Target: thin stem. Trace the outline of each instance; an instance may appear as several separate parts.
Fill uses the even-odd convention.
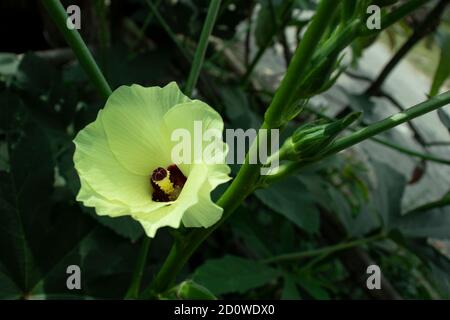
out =
[[[191,57],[189,52],[187,52],[175,34],[165,20],[161,15],[156,7],[151,0],[146,0],[146,2],[148,6],[152,12],[155,17],[166,32],[177,47],[179,50],[188,61],[191,61]]]
[[[421,6],[427,3],[430,0],[411,0],[406,2],[398,8],[382,17],[381,22],[382,30],[383,30],[389,27],[414,11]],[[373,30],[369,29],[364,25],[364,27],[361,32],[361,36],[371,36],[381,31],[373,28]]]
[[[82,38],[76,29],[71,30],[66,25],[68,17],[64,8],[58,0],[43,0],[42,3],[53,20],[74,52],[80,63],[90,78],[100,94],[105,101],[113,91],[111,89]]]
[[[403,112],[399,113],[361,129],[346,137],[341,138],[337,140],[323,157],[324,158],[333,155],[358,143],[390,129],[403,123],[409,121],[426,113],[433,111],[450,103],[450,91],[446,92],[410,108]],[[271,175],[265,176],[259,185],[267,185],[283,179],[298,170],[312,164],[309,162],[290,162],[290,163],[280,166],[277,172]]]
[[[134,299],[138,298],[145,266],[147,259],[148,254],[151,241],[151,238],[144,236],[136,264],[133,274],[130,286],[125,296],[125,299]]]
[[[422,40],[426,36],[434,31],[438,25],[439,18],[445,10],[445,8],[448,4],[448,0],[441,0],[428,14],[422,22],[416,27],[414,32],[396,53],[380,73],[376,80],[372,82],[371,86],[367,89],[365,93],[369,95],[372,95],[379,91],[379,90],[386,79],[398,64],[415,45]]]
[[[245,88],[248,84],[251,76],[254,70],[266,51],[269,46],[271,42],[270,41],[266,41],[263,46],[260,47],[251,62],[246,71],[246,72],[242,78],[242,84]]]
[[[329,246],[323,248],[310,250],[306,251],[283,254],[266,259],[265,259],[260,262],[269,264],[273,263],[277,263],[289,261],[295,261],[320,255],[325,255],[327,256],[333,253],[354,247],[364,245],[377,240],[383,239],[386,235],[380,234],[374,236],[341,243]]]
[[[145,32],[152,19],[154,16],[154,12],[155,11],[151,10],[150,11],[145,18],[145,19],[141,28],[139,29],[138,34],[135,40],[131,45],[130,47],[133,49],[137,46],[144,37],[145,36]],[[158,6],[160,4],[161,0],[159,0],[156,5]]]
[[[442,107],[450,103],[450,91],[448,91],[421,103],[406,110],[404,112],[398,113],[381,121],[377,122],[357,131],[351,135],[337,140],[330,149],[327,154],[329,155],[334,154],[371,137],[388,130],[394,127]]]
[[[250,78],[256,67],[260,61],[266,51],[270,46],[272,42],[274,37],[281,31],[283,31],[286,25],[290,20],[286,18],[286,14],[289,12],[292,5],[292,0],[286,5],[286,7],[282,14],[284,18],[282,23],[278,23],[278,20],[275,13],[273,9],[273,3],[272,6],[272,17],[274,21],[274,28],[272,28],[273,32],[270,36],[266,37],[266,41],[259,47],[257,52],[250,63],[241,81],[243,87],[247,87],[250,81]],[[268,3],[271,4],[271,2]]]
[[[215,23],[220,6],[221,0],[211,0],[208,10],[207,16],[202,30],[199,42],[197,46],[191,68],[185,88],[185,95],[191,96],[196,85],[198,80],[203,63],[209,39]]]
[[[392,149],[402,153],[422,159],[438,163],[450,165],[450,159],[445,159],[432,155],[425,153],[418,152],[390,142],[384,139],[375,136],[368,138],[371,140]],[[309,107],[305,107],[305,110],[315,114],[320,117],[332,121],[336,119],[327,116],[320,112],[316,111]],[[348,126],[347,130],[354,131],[358,130]]]

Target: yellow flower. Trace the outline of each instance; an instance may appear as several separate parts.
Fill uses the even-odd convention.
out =
[[[178,228],[182,222],[185,227],[209,227],[219,220],[223,210],[211,201],[210,194],[217,186],[229,180],[229,168],[225,163],[225,154],[221,163],[209,164],[199,160],[191,164],[186,163],[174,164],[171,157],[171,151],[175,144],[171,139],[172,132],[177,129],[187,129],[193,138],[194,122],[200,121],[204,130],[213,129],[223,132],[223,121],[219,114],[206,104],[197,100],[191,100],[182,93],[174,82],[162,88],[158,87],[145,88],[139,85],[123,86],[114,91],[107,101],[105,108],[98,113],[96,120],[80,131],[74,140],[76,147],[74,157],[75,167],[80,177],[81,188],[76,199],[88,207],[94,207],[98,215],[114,217],[129,215],[140,222],[149,238],[154,236],[158,228],[166,226]]]

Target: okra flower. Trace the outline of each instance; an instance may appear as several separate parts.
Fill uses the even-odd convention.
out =
[[[204,130],[213,129],[222,134],[223,128],[223,121],[219,114],[206,104],[197,100],[191,100],[182,93],[174,82],[162,88],[158,87],[145,88],[138,85],[122,86],[113,92],[103,109],[98,114],[96,120],[79,132],[74,141],[75,145],[74,163],[82,185],[76,199],[88,207],[94,207],[97,214],[115,217],[129,215],[140,223],[149,237],[154,237],[158,228],[166,226],[178,228],[181,222],[186,227],[209,227],[219,220],[224,210],[212,202],[210,194],[217,186],[229,180],[229,168],[225,163],[226,151],[221,161],[210,164],[202,161],[174,164],[172,160],[172,149],[175,145],[170,136],[177,129],[185,129],[193,135],[193,123],[200,120]]]

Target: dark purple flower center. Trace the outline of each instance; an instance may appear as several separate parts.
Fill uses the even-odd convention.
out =
[[[174,164],[169,166],[165,169],[161,167],[156,168],[152,173],[150,180],[151,185],[153,189],[152,200],[158,202],[167,202],[176,200],[181,192],[185,183],[186,183],[187,179],[178,167]]]

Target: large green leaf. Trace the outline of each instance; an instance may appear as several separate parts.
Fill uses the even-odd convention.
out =
[[[0,170],[0,296],[6,298],[61,298],[89,296],[108,297],[121,297],[129,283],[130,273],[134,265],[136,250],[131,250],[131,245],[101,226],[95,227],[94,221],[82,211],[71,195],[67,198],[62,187],[54,187],[55,161],[47,134],[33,119],[19,98],[12,94],[2,93],[0,97],[2,108],[2,119],[0,129],[4,134],[6,140],[1,143],[6,145],[8,166]],[[66,287],[67,267],[74,264],[80,266],[82,273],[82,290],[71,291]]]
[[[448,206],[420,212],[414,212],[397,218],[396,223],[396,227],[400,229],[404,235],[412,237],[418,237],[425,238],[430,237],[444,239],[450,239],[450,205]]]
[[[77,209],[69,204],[60,205],[51,203],[53,192],[54,163],[49,142],[45,133],[29,116],[23,105],[17,97],[5,93],[0,96],[0,101],[5,118],[10,120],[2,124],[2,128],[6,133],[6,141],[9,157],[9,171],[0,171],[0,206],[1,210],[0,219],[0,261],[3,265],[5,274],[25,293],[29,291],[45,272],[62,254],[72,247],[77,241],[89,228],[89,219],[78,216]]]
[[[298,177],[292,176],[280,182],[274,183],[268,188],[256,191],[256,196],[266,205],[274,211],[282,215],[302,229],[310,233],[314,233],[319,230],[320,218],[319,212],[314,203],[314,200],[303,183]]]
[[[277,270],[255,261],[229,255],[222,258],[209,260],[196,270],[193,277],[194,281],[204,286],[216,295],[236,292],[243,293],[251,289],[256,288],[273,281],[277,278],[278,274]]]

